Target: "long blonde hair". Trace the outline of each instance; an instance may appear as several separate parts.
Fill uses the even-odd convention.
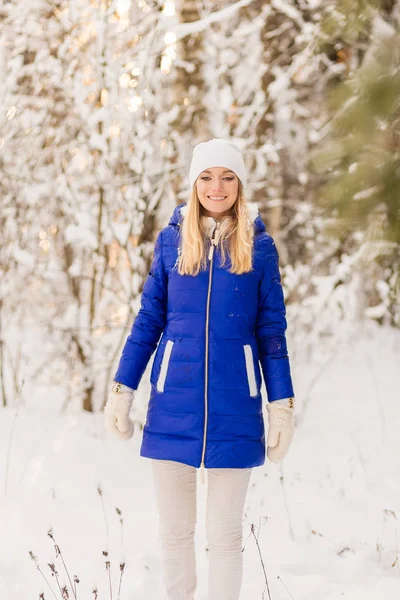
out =
[[[239,180],[239,189],[237,199],[232,207],[231,215],[227,227],[221,231],[220,243],[222,260],[221,267],[226,263],[226,244],[232,266],[228,271],[235,274],[242,274],[252,270],[253,227],[250,220],[242,185]],[[182,275],[197,275],[200,270],[207,270],[207,255],[210,243],[207,233],[202,226],[201,217],[201,207],[196,188],[194,184],[186,210],[181,229],[178,263],[178,272]]]

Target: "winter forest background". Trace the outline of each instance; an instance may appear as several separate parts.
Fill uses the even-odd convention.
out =
[[[260,536],[273,599],[398,599],[400,595],[399,537],[400,491],[399,431],[400,297],[400,0],[220,0],[30,0],[2,0],[0,8],[0,482],[3,489],[0,504],[0,597],[9,600],[32,597],[53,597],[27,551],[39,550],[58,598],[62,597],[46,564],[51,562],[46,531],[56,523],[73,570],[80,573],[80,587],[99,585],[99,598],[109,597],[110,568],[100,550],[114,549],[113,577],[119,582],[118,561],[127,560],[120,598],[162,598],[162,588],[148,463],[137,456],[148,395],[148,375],[144,375],[133,413],[137,433],[131,445],[111,440],[104,430],[102,412],[121,351],[140,304],[140,292],[152,258],[155,238],[178,203],[188,200],[188,171],[193,145],[213,137],[229,138],[242,147],[248,173],[248,200],[256,202],[279,251],[288,318],[288,342],[297,401],[297,432],[291,451],[279,469],[268,463],[256,472],[247,512],[248,523],[269,516]],[[255,544],[247,549],[243,599],[261,598],[265,581]],[[200,594],[206,580],[206,543],[199,529]],[[125,505],[125,518],[115,515],[113,505]]]

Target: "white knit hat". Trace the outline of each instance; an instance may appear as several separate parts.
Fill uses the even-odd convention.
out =
[[[192,188],[200,173],[206,169],[213,167],[225,167],[233,171],[240,179],[244,189],[246,188],[246,169],[240,149],[233,143],[224,139],[213,138],[213,139],[196,145],[193,150],[193,154],[190,166],[189,175],[190,188]]]

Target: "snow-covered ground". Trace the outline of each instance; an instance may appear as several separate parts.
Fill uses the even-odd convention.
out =
[[[398,600],[400,596],[400,396],[399,392],[400,332],[370,325],[341,344],[311,389],[306,365],[293,365],[299,422],[291,448],[282,465],[267,464],[253,471],[245,511],[243,600],[261,600],[265,585],[263,571],[251,524],[255,524],[272,600]],[[43,591],[45,599],[54,598],[28,553],[32,551],[54,590],[58,590],[47,563],[56,563],[62,585],[67,579],[47,532],[51,527],[70,573],[79,575],[78,598],[95,598],[91,591],[97,584],[100,599],[110,598],[106,560],[110,560],[114,600],[117,596],[120,560],[127,561],[121,589],[121,600],[163,600],[164,594],[160,571],[157,524],[149,460],[139,457],[140,429],[129,443],[117,440],[105,431],[102,413],[91,415],[70,409],[61,416],[58,403],[49,399],[49,391],[41,390],[21,409],[0,409],[0,600],[34,600]],[[196,536],[199,585],[197,599],[206,600],[207,556],[204,530],[206,485],[198,484],[198,523]],[[138,403],[144,403],[148,388],[144,381]]]

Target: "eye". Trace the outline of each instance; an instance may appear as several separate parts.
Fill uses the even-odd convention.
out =
[[[223,178],[226,179],[229,181],[232,181],[234,178],[230,176],[227,176]],[[204,180],[206,179],[210,179],[210,177],[208,176],[203,176],[200,178]]]

